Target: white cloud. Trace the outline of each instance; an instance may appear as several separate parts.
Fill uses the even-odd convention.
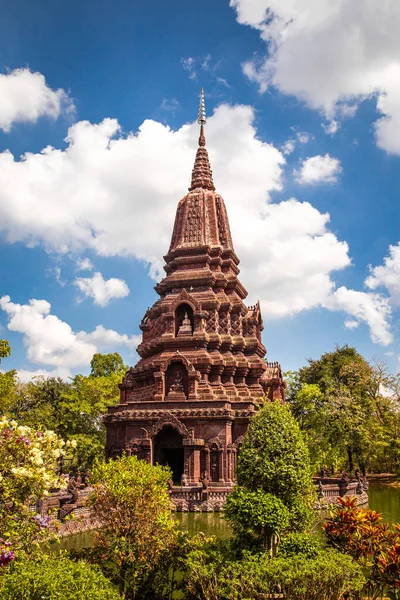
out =
[[[3,296],[0,300],[0,307],[8,316],[8,330],[22,333],[27,353],[27,357],[30,362],[67,369],[89,364],[93,354],[99,351],[104,346],[119,344],[132,348],[136,345],[138,336],[129,336],[105,329],[100,325],[91,333],[84,332],[74,333],[70,325],[50,313],[51,309],[50,303],[45,300],[31,299],[27,305],[16,304],[11,301],[9,296]]]
[[[176,131],[158,122],[145,120],[137,134],[121,135],[117,121],[106,118],[101,124],[79,122],[70,128],[64,151],[48,147],[39,154],[27,154],[19,162],[8,152],[0,153],[0,226],[9,242],[41,243],[49,250],[62,252],[90,250],[100,255],[130,255],[149,263],[152,277],[157,278],[162,268],[162,257],[168,249],[178,200],[185,192],[185,182],[189,183],[198,137],[198,124],[186,124]],[[329,230],[329,215],[321,213],[307,202],[300,202],[293,198],[279,203],[271,203],[270,192],[280,189],[285,158],[275,147],[258,139],[252,107],[220,105],[208,120],[206,134],[215,183],[226,201],[236,251],[241,259],[242,281],[249,291],[249,302],[261,299],[265,319],[282,317],[327,304],[335,287],[333,273],[350,265],[348,246]],[[75,336],[77,342],[92,343],[88,338]]]
[[[184,70],[188,72],[189,76],[189,79],[196,79],[197,76],[196,65],[197,62],[195,58],[191,57],[187,57],[189,58],[181,58],[181,64]]]
[[[379,294],[350,290],[345,287],[339,287],[328,299],[326,303],[326,307],[332,310],[338,310],[343,311],[354,318],[345,322],[345,326],[353,330],[356,326],[355,323],[364,322],[369,326],[372,341],[386,346],[393,342],[393,336],[390,330],[390,319],[391,311],[389,299]]]
[[[285,142],[281,148],[282,152],[285,156],[291,154],[295,150],[297,143],[304,144],[308,143],[313,137],[312,135],[306,132],[302,132],[296,131],[294,127],[292,128],[296,137],[291,137]]]
[[[62,111],[70,112],[74,109],[72,102],[63,89],[53,90],[46,83],[44,76],[38,72],[33,73],[27,68],[13,70],[6,74],[0,74],[0,129],[8,133],[14,123],[23,122],[35,123],[40,117],[46,116],[56,120]]]
[[[130,291],[128,286],[125,281],[117,278],[112,278],[105,280],[100,272],[95,272],[91,278],[79,278],[75,279],[74,283],[85,296],[94,300],[94,304],[104,307],[113,299],[118,298],[122,298],[128,296]]]
[[[321,111],[329,121],[339,120],[353,115],[359,103],[365,98],[376,97],[378,110],[384,115],[376,124],[377,144],[388,152],[400,153],[400,46],[398,42],[398,33],[400,26],[400,3],[396,0],[379,1],[367,0],[231,0],[230,5],[236,9],[238,22],[258,29],[262,38],[268,45],[268,56],[249,60],[244,66],[244,71],[251,80],[257,82],[262,93],[272,84],[283,93],[295,96],[312,108]]]
[[[354,330],[358,328],[361,322],[353,319],[346,319],[344,322],[345,329],[346,328],[352,330]]]
[[[296,145],[296,143],[294,139],[288,139],[283,145],[281,148],[282,153],[286,156],[286,155],[290,155],[295,149]]]
[[[93,332],[89,333],[82,331],[77,334],[78,339],[86,342],[93,343],[97,346],[103,348],[111,348],[116,345],[125,346],[128,348],[132,349],[136,348],[141,341],[141,335],[133,335],[129,336],[126,334],[120,334],[115,331],[110,329],[105,329],[102,325],[98,325]]]
[[[367,278],[365,283],[370,289],[375,290],[380,287],[385,287],[391,295],[392,300],[396,305],[400,305],[400,242],[395,246],[391,245],[389,248],[389,256],[384,258],[384,264],[376,267],[370,267],[371,275]]]
[[[46,379],[54,377],[56,378],[58,377],[64,380],[68,380],[68,378],[72,376],[70,369],[62,367],[59,367],[53,370],[41,369],[32,370],[22,369],[18,369],[17,373],[19,381],[24,382],[28,382],[35,378],[42,378]]]
[[[76,261],[76,269],[79,271],[91,270],[95,269],[93,264],[89,258],[78,258]]]
[[[296,176],[297,181],[301,184],[335,183],[341,170],[341,165],[339,160],[330,156],[328,153],[323,156],[321,155],[312,156],[301,162],[301,166],[299,170],[294,172]]]

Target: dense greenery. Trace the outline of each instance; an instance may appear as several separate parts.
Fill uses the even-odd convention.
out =
[[[104,432],[101,417],[108,405],[118,402],[118,385],[126,369],[119,354],[93,355],[90,376],[77,375],[68,382],[55,378],[38,378],[27,384],[18,381],[15,370],[0,374],[0,510],[0,598],[7,600],[66,600],[74,598],[108,600],[119,598],[126,600],[255,600],[281,594],[287,600],[330,600],[384,596],[400,600],[400,527],[388,528],[377,513],[356,508],[355,500],[344,500],[325,525],[325,541],[310,534],[308,530],[314,498],[311,476],[316,469],[399,469],[400,387],[398,378],[389,375],[384,365],[370,364],[355,350],[345,346],[312,361],[297,373],[286,374],[288,404],[266,402],[251,421],[238,456],[237,485],[226,503],[225,516],[233,528],[233,538],[222,543],[199,535],[192,538],[175,527],[171,518],[168,490],[169,469],[126,456],[107,463],[103,462]],[[28,511],[27,505],[41,500],[50,488],[63,486],[58,474],[62,468],[90,468],[94,489],[91,501],[94,514],[101,522],[94,548],[54,558],[42,539],[48,536],[48,520]],[[0,340],[0,361],[10,354],[10,346]]]
[[[275,502],[275,516],[277,533],[287,528],[293,531],[302,531],[312,517],[311,509],[313,498],[313,490],[308,449],[299,426],[288,407],[278,402],[266,403],[252,419],[247,430],[239,455],[237,469],[237,483],[240,488],[254,493],[271,495],[281,502]],[[229,497],[226,511],[231,523],[239,520],[233,518],[235,513],[238,518],[245,503],[250,504],[243,495],[236,493]],[[282,508],[287,508],[288,527],[285,528]],[[261,511],[262,504],[258,503]],[[239,504],[242,508],[235,508]]]
[[[283,593],[284,600],[339,600],[346,593],[356,593],[362,588],[363,582],[361,568],[348,557],[336,551],[322,551],[305,561],[304,555],[270,558],[268,554],[249,554],[240,560],[229,559],[224,551],[218,550],[218,545],[190,553],[187,560],[187,589],[185,598],[189,600],[259,600],[273,596],[278,592]]]
[[[121,595],[125,598],[136,598],[139,591],[145,587],[157,564],[169,555],[176,546],[177,531],[171,518],[167,483],[171,476],[170,469],[160,466],[153,466],[133,456],[124,456],[114,461],[95,464],[91,478],[94,490],[91,500],[93,513],[102,523],[101,529],[97,532],[94,553],[102,556],[101,562],[110,576],[119,586]]]
[[[85,561],[74,562],[65,557],[51,557],[44,555],[38,560],[31,560],[17,561],[10,570],[0,577],[0,599],[5,600],[78,600],[118,600],[120,597],[117,591],[101,572],[98,567],[90,565]]]
[[[49,378],[37,377],[28,383],[19,382],[15,370],[0,374],[0,413],[16,420],[20,424],[39,429],[51,430],[64,439],[74,438],[78,442],[75,454],[71,457],[72,463],[65,466],[70,470],[72,468],[85,470],[90,468],[94,460],[104,454],[105,430],[100,417],[107,411],[107,407],[116,404],[120,398],[118,386],[127,368],[118,352],[104,355],[99,353],[93,356],[91,363],[91,372],[89,376],[77,375],[68,382],[54,377]],[[0,359],[10,355],[10,348],[7,342],[0,340]]]
[[[385,365],[380,363],[369,364],[354,348],[343,346],[324,354],[318,359],[309,361],[309,365],[296,372],[285,373],[285,377],[288,384],[287,399],[302,430],[307,436],[312,461],[315,471],[325,468],[332,473],[344,469],[351,471],[358,467],[364,475],[367,470],[378,472],[395,472],[399,471],[400,433],[400,377],[391,375]]]

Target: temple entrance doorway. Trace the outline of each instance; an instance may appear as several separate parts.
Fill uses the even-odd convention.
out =
[[[184,459],[183,438],[176,429],[169,425],[163,427],[161,431],[158,432],[153,441],[153,465],[157,464],[165,466],[169,466],[172,472],[172,478],[174,483],[180,483],[182,475],[184,471]]]

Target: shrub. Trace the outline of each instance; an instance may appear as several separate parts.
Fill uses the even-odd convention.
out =
[[[215,555],[197,552],[188,557],[187,592],[187,600],[261,600],[278,592],[283,594],[285,600],[339,600],[345,594],[355,594],[362,588],[363,579],[360,567],[347,556],[331,550],[306,561],[303,556],[269,558],[267,555],[259,555],[240,561],[215,560]]]
[[[289,521],[289,512],[281,500],[273,495],[259,490],[255,491],[250,491],[244,488],[236,488],[228,497],[224,511],[225,517],[232,527],[236,538],[240,545],[244,545],[256,549],[269,549],[272,553],[272,544],[274,536],[288,527]]]
[[[98,600],[120,600],[120,596],[111,584],[104,576],[97,567],[92,566],[83,561],[74,562],[63,556],[53,557],[43,556],[40,561],[16,561],[11,570],[3,574],[0,578],[0,594],[1,600],[52,600]]]
[[[102,525],[95,537],[94,555],[103,557],[101,563],[105,571],[114,581],[118,581],[121,596],[135,597],[151,575],[156,567],[175,547],[178,531],[171,518],[167,482],[170,477],[170,469],[160,466],[153,466],[134,456],[124,456],[114,461],[95,464],[92,472],[93,492],[90,500],[94,515],[101,521]]]
[[[277,402],[267,403],[251,420],[238,458],[237,477],[238,485],[252,491],[259,490],[274,495],[282,501],[291,513],[291,520],[290,525],[293,530],[301,531],[311,518],[311,510],[313,491],[309,453],[298,424],[292,414],[289,408]]]
[[[301,554],[306,558],[314,558],[318,555],[322,548],[322,543],[317,537],[307,533],[291,533],[281,538],[279,549],[279,554],[287,557]]]

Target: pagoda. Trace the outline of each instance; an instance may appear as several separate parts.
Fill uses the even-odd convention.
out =
[[[171,499],[178,510],[218,510],[235,482],[235,470],[238,454],[249,420],[262,402],[275,399],[284,400],[284,384],[279,362],[265,362],[266,351],[261,338],[263,327],[260,305],[246,306],[244,302],[247,292],[239,279],[238,258],[234,250],[226,208],[223,199],[215,190],[204,134],[206,120],[204,93],[202,89],[198,117],[200,132],[197,151],[189,191],[178,203],[170,247],[165,257],[165,276],[154,288],[160,297],[144,316],[140,326],[143,334],[138,350],[140,361],[127,372],[120,386],[120,404],[110,408],[104,419],[107,431],[106,454],[110,459],[124,453],[133,454],[154,464],[169,465],[172,472]]]

